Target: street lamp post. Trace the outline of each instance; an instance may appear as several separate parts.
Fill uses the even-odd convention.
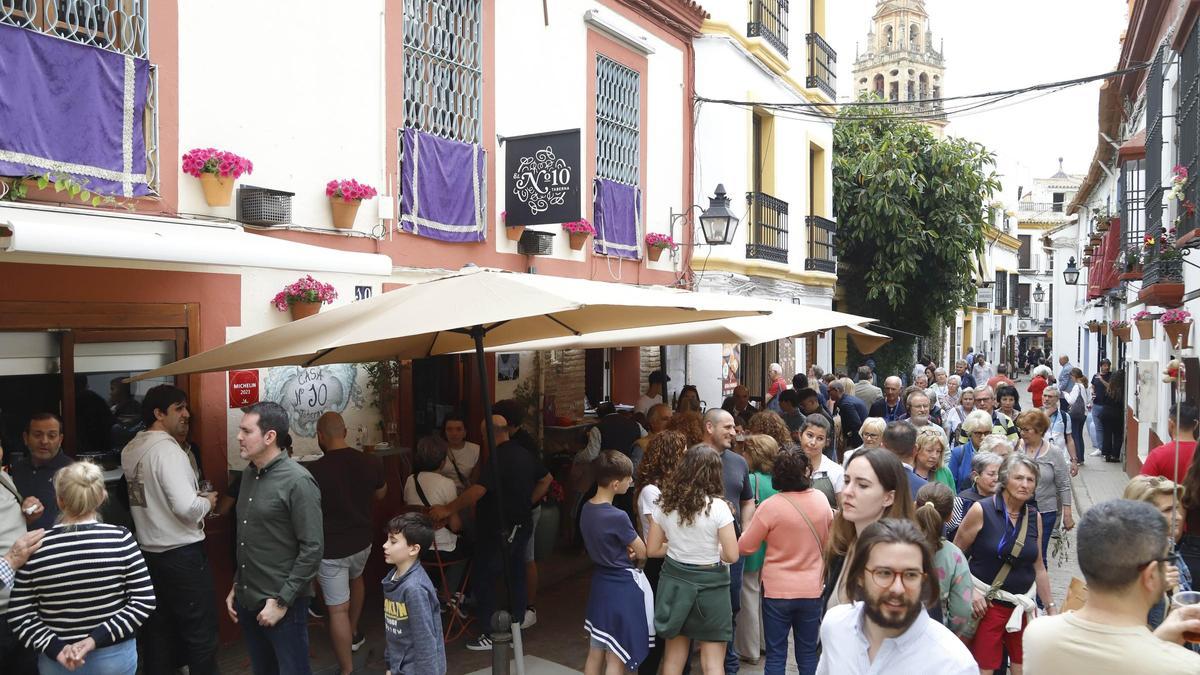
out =
[[[1038,283],[1033,293],[1033,298],[1034,302],[1038,303],[1042,303],[1045,298],[1045,292],[1040,283]]]
[[[730,200],[725,191],[723,184],[718,184],[714,196],[709,199],[709,207],[702,212],[699,218],[702,231],[706,242],[710,245],[726,245],[732,243],[738,221],[738,219],[729,208]]]

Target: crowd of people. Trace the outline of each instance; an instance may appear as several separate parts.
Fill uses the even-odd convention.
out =
[[[1064,355],[1058,377],[1043,363],[1030,367],[1033,405],[1022,411],[1015,382],[979,358],[957,361],[954,375],[926,363],[905,374],[880,377],[866,364],[849,377],[809,370],[787,381],[775,364],[766,400],[754,402],[740,385],[721,406],[705,409],[695,387],[685,386],[672,406],[665,399],[666,376],[657,371],[632,415],[603,405],[570,469],[579,535],[593,564],[584,628],[588,636],[587,673],[736,673],[743,661],[762,662],[767,673],[947,672],[1050,671],[1125,672],[1127,654],[1137,653],[1160,672],[1200,672],[1200,655],[1185,646],[1185,634],[1200,634],[1200,606],[1172,605],[1167,592],[1187,591],[1200,570],[1200,527],[1200,470],[1194,462],[1198,409],[1184,401],[1171,408],[1170,443],[1153,450],[1121,500],[1093,506],[1077,525],[1078,561],[1091,593],[1083,609],[1061,616],[1046,571],[1055,532],[1076,528],[1070,479],[1085,460],[1084,428],[1097,427],[1092,445],[1106,458],[1120,459],[1122,433],[1110,408],[1123,405],[1121,377],[1104,363],[1090,382]],[[103,523],[106,483],[98,466],[62,454],[62,423],[51,412],[31,417],[23,437],[30,455],[0,475],[0,607],[0,664],[4,673],[218,672],[216,596],[224,592],[226,612],[241,631],[254,673],[310,673],[309,606],[319,594],[340,672],[352,673],[354,652],[361,648],[367,561],[372,554],[372,505],[388,491],[380,460],[349,446],[341,415],[326,412],[317,423],[318,458],[293,460],[286,411],[271,402],[245,408],[237,433],[239,453],[249,464],[222,496],[203,483],[187,443],[190,414],[184,392],[165,384],[148,391],[142,403],[143,427],[121,452],[133,527]],[[507,611],[514,632],[537,623],[533,533],[552,480],[516,400],[493,405],[491,460],[485,462],[462,417],[447,414],[438,432],[419,440],[403,488],[404,510],[387,523],[382,584],[386,666],[390,673],[445,673],[444,622],[473,617],[472,651],[494,648],[496,609]],[[234,513],[234,584],[218,590],[203,548],[205,520],[214,513]]]

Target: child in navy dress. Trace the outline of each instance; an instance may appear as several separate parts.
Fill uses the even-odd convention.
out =
[[[594,565],[584,628],[590,636],[590,647],[584,675],[636,670],[648,654],[654,640],[653,617],[653,595],[648,581],[637,565],[647,557],[645,544],[635,531],[628,515],[611,504],[614,496],[626,493],[632,485],[633,466],[630,458],[616,450],[603,450],[593,462],[597,485],[597,495],[583,505],[580,526],[585,545]]]

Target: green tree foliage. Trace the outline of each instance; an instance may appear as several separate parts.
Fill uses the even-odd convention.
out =
[[[977,254],[983,250],[985,201],[1000,188],[993,154],[980,144],[957,138],[938,140],[926,125],[893,117],[884,106],[850,106],[843,109],[834,128],[833,179],[838,228],[839,283],[843,286],[848,312],[877,317],[884,325],[925,336],[953,316],[955,310],[975,301],[974,269]],[[906,364],[911,360],[911,340],[894,340],[875,357],[882,372],[885,361]]]

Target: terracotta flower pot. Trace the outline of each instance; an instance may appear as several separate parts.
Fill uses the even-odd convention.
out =
[[[1154,319],[1142,319],[1135,321],[1135,323],[1141,339],[1152,339],[1154,332]]]
[[[1122,328],[1114,328],[1113,333],[1121,342],[1126,343],[1131,341],[1131,326],[1127,326]]]
[[[322,305],[322,302],[316,302],[298,301],[289,304],[289,308],[293,321],[302,319],[314,315],[319,312]]]
[[[590,233],[582,232],[568,232],[569,236],[570,248],[573,250],[582,250],[591,235]]]
[[[518,242],[521,238],[525,230],[525,226],[506,226],[505,229],[507,240],[514,242]]]
[[[663,253],[666,249],[663,247],[650,246],[647,251],[648,257],[651,261],[658,261],[661,257]]]
[[[1139,280],[1143,278],[1144,270],[1142,264],[1138,264],[1132,266],[1118,276],[1118,281],[1126,281]]]
[[[208,206],[229,206],[232,201],[232,194],[236,179],[230,176],[220,176],[209,173],[201,173],[200,180]]]
[[[1192,323],[1190,321],[1186,323],[1173,323],[1163,324],[1164,332],[1172,349],[1178,344],[1180,349],[1185,349],[1189,347],[1189,335]]]
[[[348,201],[342,198],[336,197],[330,197],[333,224],[336,228],[343,229],[352,229],[362,200],[356,199]]]

